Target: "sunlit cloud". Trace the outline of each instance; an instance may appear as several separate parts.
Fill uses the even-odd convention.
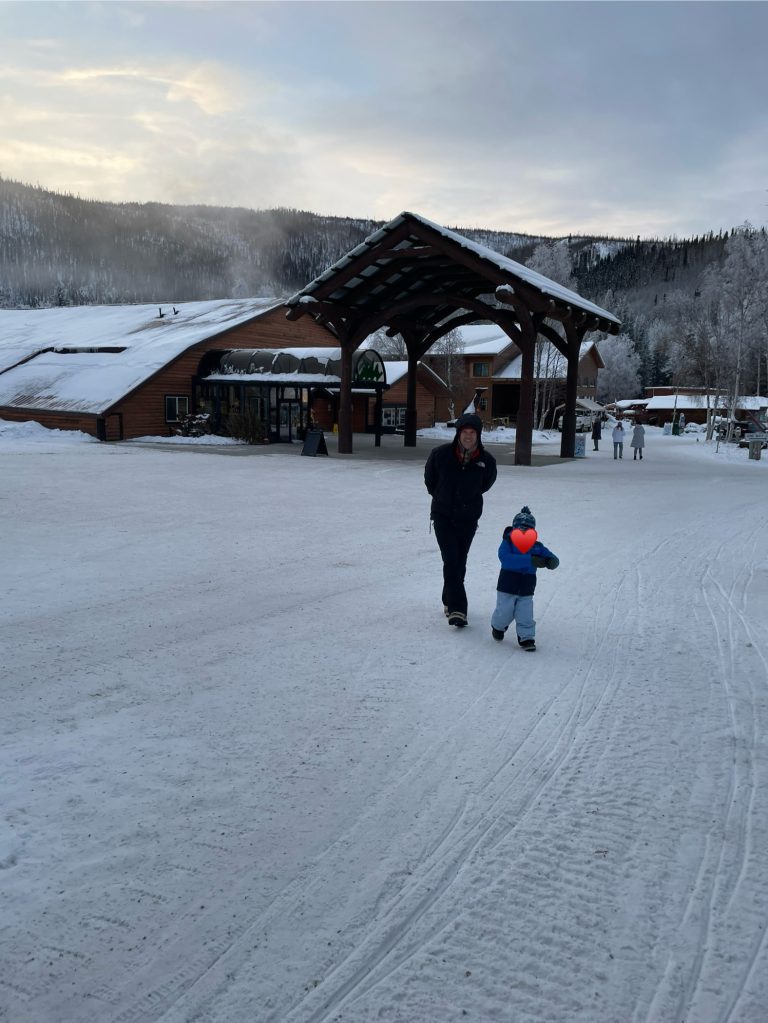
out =
[[[75,169],[82,171],[83,169],[122,175],[132,173],[136,168],[136,161],[123,153],[117,153],[109,148],[96,145],[89,147],[71,147],[64,149],[58,146],[15,141],[9,144],[4,155],[10,168],[30,165],[42,172],[54,162],[65,171]]]
[[[123,3],[0,4],[4,59],[0,69],[0,174],[110,200],[184,202],[251,206],[290,205],[325,213],[386,219],[407,208],[443,223],[540,233],[671,233],[765,222],[768,167],[763,99],[768,85],[762,42],[768,30],[768,4],[310,3]]]
[[[60,82],[91,85],[108,80],[158,87],[165,92],[166,101],[173,103],[190,102],[206,114],[213,116],[225,114],[239,107],[242,101],[233,85],[224,81],[222,74],[209,67],[196,67],[179,74],[170,75],[145,67],[122,67],[118,68],[81,68],[65,70],[60,76]]]

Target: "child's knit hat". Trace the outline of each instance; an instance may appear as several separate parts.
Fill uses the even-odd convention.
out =
[[[513,529],[535,529],[536,525],[536,521],[528,506],[523,506],[521,510],[514,517],[512,525]]]

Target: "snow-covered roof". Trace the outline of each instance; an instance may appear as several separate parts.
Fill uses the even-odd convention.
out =
[[[394,360],[392,361],[385,361],[387,383],[392,386],[407,376],[408,370],[408,360]],[[419,370],[427,374],[443,388],[447,387],[444,381],[428,366],[419,361],[418,366]]]
[[[611,313],[556,282],[525,266],[461,235],[412,212],[404,211],[362,242],[305,287],[287,300],[287,304],[292,306],[303,305],[310,311],[315,299],[313,292],[370,249],[387,239],[390,234],[410,221],[423,225],[488,263],[497,270],[501,270],[559,302],[596,316],[616,328],[620,327],[620,321]],[[360,285],[361,281],[347,280],[339,288],[352,289]],[[407,249],[409,245],[407,240],[398,244],[397,248]],[[511,285],[503,284],[501,290],[508,290]]]
[[[619,400],[613,403],[613,407],[620,409],[625,409],[647,405],[648,399],[627,399],[623,400]]]
[[[496,323],[482,323],[480,324],[471,324],[460,328],[460,334],[463,345],[464,354],[484,354],[495,355],[515,343]]]
[[[460,328],[461,337],[463,344],[462,355],[475,356],[496,356],[515,343],[497,324],[474,324]]]
[[[696,395],[670,394],[668,395],[657,395],[648,399],[645,406],[647,411],[662,410],[677,408],[678,410],[691,409],[707,409],[707,395]],[[726,408],[727,401],[725,397],[721,396],[709,395],[709,407]]]
[[[655,395],[645,401],[647,409],[661,409],[684,408],[705,409],[707,405],[707,393],[689,394],[672,393],[661,395]],[[739,397],[736,403],[737,409],[752,411],[759,411],[768,409],[768,397],[760,395],[744,395]],[[719,392],[709,392],[709,407],[726,408],[730,405],[731,397]],[[638,399],[630,402],[617,402],[616,405],[641,404]]]
[[[410,216],[418,220],[486,260],[493,263],[502,270],[506,270],[517,276],[543,293],[575,307],[609,320],[618,326],[621,322],[612,314],[567,288],[537,272],[521,264],[463,236],[438,225],[412,212]]]
[[[194,344],[243,323],[281,304],[275,296],[242,300],[225,300],[161,305],[85,306],[30,310],[0,310],[0,406],[95,413],[104,411]]]
[[[583,397],[576,399],[576,407],[591,412],[601,412],[604,410],[604,406],[590,398]]]
[[[554,379],[565,378],[567,371],[567,362],[564,356],[549,342],[540,342],[540,361],[535,364],[541,366],[541,376]],[[520,380],[522,372],[522,355],[518,354],[508,365],[494,375],[494,380]],[[585,341],[580,346],[579,357],[580,361],[594,347],[599,357],[594,341]]]
[[[754,396],[743,396],[738,399],[736,405],[737,409],[757,411],[768,408],[768,397],[764,396],[756,395]]]

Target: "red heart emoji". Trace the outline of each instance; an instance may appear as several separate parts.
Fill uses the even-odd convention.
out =
[[[537,533],[535,529],[529,529],[524,531],[516,528],[512,530],[510,537],[511,541],[518,550],[522,553],[526,553],[530,550],[537,540]]]

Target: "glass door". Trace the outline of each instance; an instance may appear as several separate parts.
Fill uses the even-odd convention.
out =
[[[278,406],[278,440],[282,442],[290,442],[298,439],[301,426],[301,402],[292,400],[281,400]]]

